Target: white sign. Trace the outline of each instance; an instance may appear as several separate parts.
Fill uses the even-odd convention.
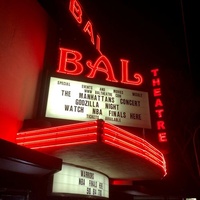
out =
[[[109,181],[108,177],[98,172],[93,171],[69,165],[63,164],[62,168],[63,169],[55,174],[54,173],[53,184],[53,193],[72,194],[86,195],[93,196],[104,197],[108,198],[109,196]]]
[[[101,119],[110,123],[117,125],[145,128],[151,128],[149,105],[148,97],[148,93],[134,90],[94,84],[63,79],[59,78],[51,77],[50,82],[48,98],[46,112],[46,117],[63,119],[67,119],[81,121],[85,121]]]

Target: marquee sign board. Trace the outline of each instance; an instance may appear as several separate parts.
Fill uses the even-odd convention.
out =
[[[55,174],[54,173],[53,183],[53,187],[52,192],[55,194],[74,194],[85,195],[108,198],[109,196],[109,180],[107,176],[98,172],[94,171],[69,165],[63,164],[62,168],[63,169]]]
[[[47,102],[46,112],[45,116],[50,118],[65,119],[81,121],[87,121],[91,120],[102,119],[112,124],[132,127],[147,128],[151,128],[150,113],[149,106],[148,93],[139,91],[126,89],[83,82],[75,81],[53,77],[51,77],[50,80],[49,92]]]

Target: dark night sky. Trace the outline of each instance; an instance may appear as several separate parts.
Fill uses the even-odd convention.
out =
[[[117,59],[121,58],[121,57],[129,59],[144,66],[151,65],[157,65],[161,67],[175,69],[184,69],[192,71],[194,75],[197,71],[197,54],[196,50],[197,30],[197,14],[196,3],[188,0],[179,0],[161,1],[155,0],[151,1],[141,0],[140,1],[130,0],[117,1],[113,0],[80,0],[81,4],[101,36],[102,38],[102,48],[105,54],[109,56],[113,56]]]
[[[164,47],[176,46],[180,44],[184,38],[181,14],[181,8],[179,2],[173,1],[173,3],[169,3],[169,1],[157,3],[152,4],[147,1],[112,1],[114,0],[106,1],[89,1],[83,1],[82,5],[88,14],[97,29],[102,37],[102,43],[104,48],[115,49],[119,50],[123,57],[129,55],[134,56],[131,52],[138,54],[145,54],[147,49],[150,52],[159,49],[164,51]],[[145,57],[141,55],[141,58]]]

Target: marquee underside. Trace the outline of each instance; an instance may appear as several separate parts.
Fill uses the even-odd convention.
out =
[[[101,120],[93,121],[61,126],[30,131],[22,132],[18,133],[17,140],[17,144],[33,149],[44,152],[62,159],[64,163],[76,165],[98,171],[105,174],[111,179],[142,180],[147,180],[162,179],[166,174],[166,163],[163,154],[149,143],[143,139],[113,125],[107,123]]]
[[[76,165],[81,166],[95,170],[106,174],[109,178],[114,179],[120,179],[125,180],[123,179],[134,180],[148,180],[161,179],[164,175],[164,171],[159,167],[142,158],[125,151],[119,149],[102,143],[97,143],[93,144],[88,144],[77,146],[73,146],[65,148],[55,151],[53,155],[63,159],[63,162]]]

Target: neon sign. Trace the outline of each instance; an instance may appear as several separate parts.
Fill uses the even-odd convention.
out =
[[[84,33],[88,36],[92,45],[95,46],[97,50],[100,55],[95,61],[88,60],[83,64],[82,57],[83,59],[82,53],[74,49],[60,48],[60,55],[59,64],[57,72],[68,75],[73,75],[77,76],[82,74],[85,66],[91,70],[85,77],[94,79],[98,72],[106,74],[106,81],[116,82],[120,82],[124,84],[139,86],[143,83],[143,77],[138,73],[133,73],[133,80],[129,79],[129,65],[128,67],[129,60],[120,59],[121,65],[121,80],[117,80],[111,63],[107,56],[103,55],[100,49],[101,43],[100,37],[98,33],[94,32],[94,29],[92,23],[89,19],[85,20],[87,18],[83,15],[87,15],[83,11],[81,4],[76,0],[70,0],[69,5],[69,10],[75,20]]]
[[[29,148],[41,151],[45,151],[46,149],[71,146],[85,144],[105,144],[123,150],[141,158],[151,163],[163,170],[163,177],[167,174],[166,164],[164,156],[161,152],[145,140],[135,135],[120,128],[110,124],[102,120],[94,120],[96,121],[85,122],[72,124],[40,129],[36,130],[30,130],[22,132],[17,133],[17,144]]]
[[[79,75],[83,72],[84,68],[84,66],[82,62],[81,63],[82,58],[82,54],[78,51],[70,49],[62,48],[60,48],[60,54],[59,65],[57,71],[59,73],[61,73],[69,75]],[[102,72],[106,74],[107,76],[106,80],[109,81],[114,82],[118,82],[118,80],[116,79],[112,65],[108,58],[104,55],[100,55],[94,63],[93,64],[91,60],[87,60],[86,63],[85,63],[90,70],[89,74],[86,75],[87,78],[95,78],[97,72]],[[121,78],[120,82],[124,84],[135,85],[141,85],[143,82],[143,78],[140,74],[136,73],[132,76],[136,79],[134,80],[130,80],[128,76],[129,72],[128,68],[128,64],[129,60],[121,59]],[[68,67],[69,65],[70,63],[70,67]]]
[[[157,126],[158,136],[158,141],[161,142],[167,142],[167,135],[166,131],[165,122],[163,118],[164,111],[162,99],[161,101],[162,94],[161,91],[161,84],[160,79],[158,75],[158,73],[159,69],[152,69],[151,72],[153,75],[152,83],[153,89],[153,96],[155,97],[155,101],[154,105],[155,111],[157,118],[157,123],[156,121]]]
[[[96,40],[95,42],[94,35],[94,29],[91,21],[89,20],[86,21],[86,23],[83,22],[83,11],[80,4],[77,0],[70,0],[69,6],[69,10],[76,21],[79,25],[85,24],[83,28],[84,29],[82,29],[85,34],[89,34],[88,35],[90,39],[90,43],[91,41],[92,45],[96,45],[96,48],[100,54],[102,54],[100,48],[101,40],[99,34],[96,34]]]

